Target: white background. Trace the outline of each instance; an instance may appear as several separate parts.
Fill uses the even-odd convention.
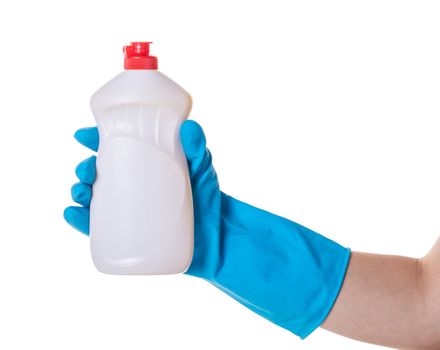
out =
[[[72,136],[77,128],[94,124],[88,101],[93,92],[122,69],[122,45],[138,40],[154,40],[152,51],[159,59],[159,68],[193,95],[194,105],[191,117],[199,121],[205,129],[223,190],[237,198],[299,222],[355,250],[420,257],[428,251],[440,232],[440,140],[439,136],[440,94],[440,3],[433,1],[218,1],[4,1],[0,4],[0,116],[1,188],[0,235],[0,349],[269,349],[371,349],[375,347],[349,340],[319,329],[305,341],[257,316],[204,281],[186,276],[150,277],[115,277],[96,273],[89,254],[88,238],[74,231],[62,219],[63,208],[70,204],[70,187],[75,181],[74,166],[91,153],[75,142]]]

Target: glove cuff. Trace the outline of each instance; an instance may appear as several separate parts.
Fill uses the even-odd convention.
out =
[[[305,323],[305,327],[294,332],[302,339],[304,339],[308,336],[322,324],[325,320],[331,311],[338,297],[340,291],[343,285],[344,280],[351,256],[351,252],[350,248],[344,248],[344,253],[339,255],[339,260],[334,262],[335,266],[339,264],[339,272],[335,275],[334,284],[327,286],[329,293],[330,293],[326,301],[309,321]]]

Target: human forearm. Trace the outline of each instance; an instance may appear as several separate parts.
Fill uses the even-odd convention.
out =
[[[434,287],[428,286],[427,281],[434,281],[433,276],[425,277],[426,269],[423,259],[415,259],[397,256],[379,255],[353,252],[344,283],[339,296],[331,312],[321,327],[328,330],[350,338],[386,346],[405,349],[440,349],[440,328],[434,316],[437,299],[432,293]],[[431,276],[436,272],[429,270]]]

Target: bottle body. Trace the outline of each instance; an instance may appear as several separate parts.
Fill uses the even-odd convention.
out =
[[[90,210],[90,235],[92,258],[99,271],[112,274],[166,274],[183,272],[190,266],[193,250],[193,213],[191,189],[186,160],[181,147],[179,135],[180,126],[189,114],[191,107],[191,97],[179,86],[157,70],[130,70],[122,73],[105,85],[92,96],[91,105],[98,127],[100,140],[96,166],[97,173]]]

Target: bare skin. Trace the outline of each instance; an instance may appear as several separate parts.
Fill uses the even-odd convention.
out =
[[[380,255],[353,252],[344,283],[334,307],[324,323],[322,327],[332,332],[361,341],[399,349],[440,350],[440,237],[431,250],[425,257],[418,259],[398,256]]]

